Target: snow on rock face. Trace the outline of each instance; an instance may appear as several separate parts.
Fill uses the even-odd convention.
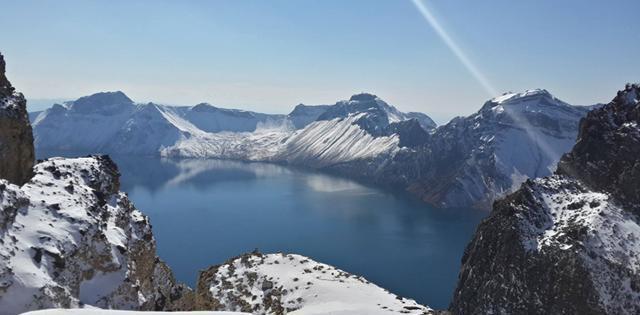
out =
[[[311,167],[323,167],[345,162],[373,158],[383,155],[392,155],[399,147],[399,138],[396,134],[375,137],[359,126],[358,122],[369,114],[363,113],[349,114],[346,118],[336,118],[326,121],[317,121],[290,136],[284,144],[283,150],[274,158],[278,160],[284,160],[289,163]]]
[[[422,177],[413,179],[408,175],[409,188],[427,201],[438,206],[467,206],[472,205],[483,208],[488,208],[494,200],[518,187],[525,179],[542,177],[552,174],[561,156],[572,148],[577,136],[579,120],[588,113],[588,108],[568,105],[552,96],[545,90],[532,90],[521,93],[514,93],[495,98],[485,103],[481,110],[471,116],[455,118],[447,124],[438,128],[431,135],[425,149],[416,153],[408,152],[397,157],[398,161],[415,160],[420,166],[409,165],[413,169],[394,171],[407,174],[419,173]]]
[[[479,314],[483,313],[504,314],[522,313],[537,314],[638,314],[640,307],[640,222],[622,206],[605,193],[591,191],[578,181],[564,176],[554,176],[527,182],[514,194],[497,202],[491,215],[480,225],[474,238],[465,251],[458,286],[455,292],[451,311],[456,314]]]
[[[592,188],[609,192],[615,195],[638,215],[640,215],[640,127],[640,104],[638,98],[640,94],[640,86],[636,84],[630,84],[618,93],[611,103],[589,113],[581,124],[580,133],[578,140],[572,152],[564,156],[559,165],[559,170],[563,173],[577,178]]]
[[[578,141],[570,153],[563,156],[555,175],[534,181],[528,180],[519,190],[494,204],[493,212],[479,227],[474,238],[466,249],[457,287],[451,307],[452,313],[467,314],[483,313],[506,314],[519,313],[540,314],[640,314],[640,222],[638,207],[640,148],[638,120],[639,107],[636,97],[639,87],[629,85],[610,103],[589,113],[582,122]]]
[[[35,176],[21,188],[3,181],[0,185],[0,206],[2,210],[0,221],[0,314],[17,314],[24,311],[44,308],[59,307],[65,308],[86,305],[109,308],[150,310],[179,309],[182,298],[188,296],[188,289],[176,284],[170,269],[155,255],[155,243],[147,217],[134,208],[124,193],[118,191],[119,187],[117,168],[109,158],[104,156],[70,159],[55,158],[37,164],[34,169]]]
[[[176,144],[178,140],[193,134],[199,134],[223,132],[252,132],[264,125],[280,125],[287,121],[286,115],[271,115],[231,109],[221,109],[204,103],[189,107],[172,106],[153,104],[134,104],[123,92],[104,92],[81,98],[75,101],[62,104],[56,104],[51,108],[40,113],[32,119],[35,136],[35,146],[39,149],[79,151],[149,155],[158,155],[162,149]]]
[[[276,154],[281,151],[284,142],[290,135],[290,131],[286,129],[269,129],[253,132],[225,132],[202,134],[188,134],[183,136],[174,144],[160,150],[160,155],[166,157],[214,158],[250,161],[271,161]]]
[[[303,128],[314,121],[330,107],[329,105],[309,105],[299,104],[294,108],[292,112],[287,115],[288,118],[292,123],[297,130]]]
[[[433,312],[430,308],[418,304],[412,300],[399,297],[369,282],[364,278],[352,275],[329,265],[319,263],[300,255],[284,254],[272,254],[264,255],[257,253],[251,253],[232,259],[222,265],[210,267],[200,274],[196,295],[196,309],[238,311],[256,314],[429,314]]]
[[[273,115],[257,113],[248,111],[218,108],[206,103],[201,103],[187,110],[176,108],[176,110],[183,110],[182,116],[202,131],[212,133],[224,131],[235,132],[249,132],[254,131],[262,125],[281,125],[287,118],[283,115]]]
[[[339,117],[345,118],[351,114],[364,113],[369,113],[368,118],[375,123],[362,127],[374,135],[383,130],[390,123],[413,119],[417,119],[422,127],[427,131],[436,127],[435,122],[425,114],[412,112],[406,113],[401,112],[396,108],[390,105],[374,95],[366,93],[353,95],[348,101],[342,101],[338,102],[334,105],[328,107],[324,113],[318,117],[318,120],[330,120]]]
[[[104,92],[98,93],[88,96],[82,97],[73,102],[69,103],[69,108],[78,113],[82,113],[86,114],[91,113],[101,114],[109,116],[110,115],[117,114],[122,111],[125,110],[134,105],[132,100],[127,97],[123,92],[119,91],[113,92]]]

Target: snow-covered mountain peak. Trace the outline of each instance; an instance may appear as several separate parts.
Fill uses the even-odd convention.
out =
[[[74,112],[83,113],[115,114],[122,111],[122,110],[133,106],[134,102],[121,91],[117,91],[113,92],[102,92],[82,97],[74,101],[66,103],[67,107]]]
[[[347,118],[350,114],[367,113],[365,118],[378,125],[376,129],[380,129],[384,128],[390,123],[398,122],[415,118],[425,130],[429,130],[435,128],[436,124],[431,118],[424,114],[415,112],[405,113],[400,111],[396,108],[375,95],[368,93],[353,94],[348,101],[340,101],[328,108],[323,114],[318,117],[318,120],[330,120],[336,118]],[[366,124],[371,126],[371,123]]]
[[[368,93],[360,93],[358,94],[352,95],[349,100],[350,101],[373,101],[377,99],[379,99],[376,95]]]
[[[549,97],[554,97],[545,89],[530,89],[523,92],[507,92],[500,96],[491,99],[491,102],[501,104],[520,99],[521,98],[534,96]]]
[[[195,105],[192,107],[191,108],[192,111],[199,112],[203,112],[214,111],[218,109],[218,108],[214,106],[209,103],[204,102]]]
[[[486,102],[479,113],[484,116],[489,115],[489,117],[509,117],[518,116],[522,114],[529,115],[533,114],[540,115],[555,116],[557,113],[563,117],[569,112],[573,112],[574,107],[557,98],[545,89],[534,89],[516,93],[510,92],[494,98]]]
[[[495,112],[502,112],[505,107],[517,108],[518,107],[525,110],[539,107],[570,106],[570,105],[554,96],[548,91],[545,89],[533,89],[529,90],[526,90],[522,92],[509,92],[487,101],[483,107],[483,111],[489,109]]]

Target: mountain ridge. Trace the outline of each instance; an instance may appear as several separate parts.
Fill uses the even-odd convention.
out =
[[[437,127],[428,116],[418,113],[402,113],[373,94],[361,93],[331,105],[310,106],[301,104],[295,107],[289,115],[271,115],[235,110],[222,109],[203,103],[190,107],[155,105],[162,117],[154,118],[124,114],[125,121],[109,124],[110,128],[124,126],[110,142],[100,138],[90,142],[104,145],[84,148],[90,150],[125,151],[129,153],[175,157],[218,158],[285,163],[334,172],[382,185],[409,190],[425,201],[439,207],[473,206],[487,209],[493,200],[513,190],[525,179],[550,175],[562,154],[570,149],[578,133],[578,122],[590,108],[570,105],[558,99],[546,90],[537,89],[516,93],[507,93],[488,101],[475,113],[466,117],[456,117],[446,124]],[[66,120],[45,119],[49,113],[65,111],[59,107],[45,112],[34,119],[37,148],[58,150],[73,141],[73,133],[55,129]],[[47,133],[66,135],[63,143],[47,137]],[[75,149],[83,148],[80,142]]]
[[[637,314],[640,310],[640,225],[638,206],[640,199],[640,129],[638,125],[640,118],[640,86],[628,84],[610,103],[592,111],[581,121],[579,136],[571,151],[563,155],[556,172],[550,176],[524,182],[518,190],[495,203],[490,216],[481,223],[464,253],[458,284],[450,309],[455,314],[491,313],[498,314],[526,313],[533,314]]]

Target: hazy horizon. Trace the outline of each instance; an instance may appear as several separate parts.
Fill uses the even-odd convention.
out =
[[[0,27],[12,31],[0,33],[10,78],[15,86],[34,104],[44,104],[38,100],[71,99],[101,91],[121,90],[137,102],[185,105],[207,102],[217,106],[271,113],[286,113],[297,104],[331,104],[360,92],[373,93],[403,111],[420,111],[442,124],[457,115],[468,115],[478,110],[485,101],[504,92],[543,88],[570,104],[583,105],[608,102],[626,82],[636,82],[640,61],[635,55],[640,45],[634,30],[640,29],[636,12],[640,11],[640,2],[629,0],[588,3],[570,0],[559,6],[552,0],[525,3],[502,0],[489,3],[454,1],[278,1],[262,1],[107,2],[67,1],[53,4],[30,1],[6,3]]]

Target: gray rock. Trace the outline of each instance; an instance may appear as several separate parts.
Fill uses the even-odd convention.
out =
[[[11,84],[5,76],[6,66],[3,55],[0,53],[0,178],[4,178],[17,185],[22,185],[32,177],[32,169],[35,157],[33,143],[33,137],[28,115],[26,108],[26,101],[23,95],[15,91]]]
[[[556,175],[524,183],[518,191],[495,203],[491,214],[480,226],[464,254],[458,283],[450,309],[455,314],[639,314],[640,310],[640,224],[638,217],[638,197],[640,174],[637,170],[640,162],[639,87],[628,85],[611,103],[589,113],[581,123],[578,141],[572,151],[563,157]]]

